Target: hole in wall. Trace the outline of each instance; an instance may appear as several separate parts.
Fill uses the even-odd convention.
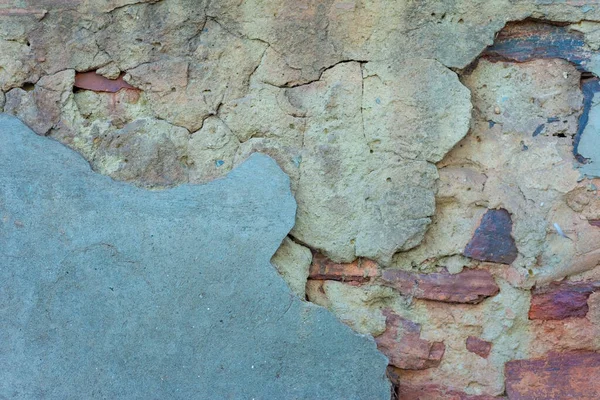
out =
[[[594,97],[596,93],[600,93],[600,80],[590,69],[594,67],[593,57],[600,56],[600,51],[595,51],[586,44],[584,34],[570,28],[568,23],[553,22],[534,19],[527,19],[519,22],[509,22],[498,34],[493,44],[484,50],[480,56],[472,63],[461,71],[461,75],[470,74],[477,66],[482,59],[494,62],[501,62],[522,63],[542,59],[560,59],[570,62],[581,74],[580,87],[583,94],[583,109],[578,121],[577,131],[572,135],[572,155],[579,164],[586,164],[589,160],[580,154],[579,147],[582,135],[588,123]],[[545,132],[546,124],[541,124],[532,134],[536,136]],[[568,137],[565,133],[560,132],[552,135],[561,138]],[[550,118],[547,123],[553,123],[561,121]],[[496,124],[490,120],[490,127]],[[569,121],[562,120],[563,125]]]
[[[35,85],[34,84],[30,82],[27,82],[23,84],[21,88],[26,91],[29,92],[33,91],[35,89]]]

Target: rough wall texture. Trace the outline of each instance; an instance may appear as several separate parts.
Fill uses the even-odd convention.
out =
[[[185,185],[166,191],[147,191],[94,173],[78,154],[50,139],[38,136],[15,118],[0,114],[0,174],[2,227],[0,336],[0,363],[8,367],[0,369],[0,394],[3,399],[163,399],[294,398],[303,399],[360,398],[387,399],[391,390],[385,372],[387,360],[377,349],[372,339],[354,333],[323,308],[302,301],[290,291],[268,261],[294,223],[296,205],[291,194],[288,177],[265,155],[255,154],[225,177],[205,185]]]
[[[566,384],[542,374],[525,376],[519,368],[568,365],[563,376],[575,380],[596,363],[595,352],[600,350],[600,302],[596,292],[600,279],[600,199],[596,187],[600,161],[600,83],[600,7],[592,0],[432,1],[200,1],[192,0],[12,1],[0,4],[0,107],[21,119],[40,135],[48,135],[79,151],[97,172],[144,187],[155,188],[206,182],[224,175],[254,152],[270,154],[290,177],[298,207],[295,226],[272,261],[296,293],[324,306],[357,331],[375,336],[391,362],[389,372],[402,399],[564,398],[570,388],[578,387],[577,398],[597,398],[599,382],[591,379]]]

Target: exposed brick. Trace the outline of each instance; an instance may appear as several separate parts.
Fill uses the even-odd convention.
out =
[[[399,399],[402,400],[477,400],[498,400],[505,399],[505,397],[500,397],[485,395],[469,395],[460,391],[433,384],[420,386],[413,386],[400,383],[399,386]]]
[[[585,70],[586,62],[591,59],[592,53],[585,44],[584,35],[580,32],[570,29],[566,26],[558,26],[535,21],[526,21],[507,24],[500,32],[496,38],[493,45],[486,49],[483,56],[493,60],[506,60],[524,62],[539,59],[561,58],[571,62],[581,70]]]
[[[471,240],[467,245],[463,253],[466,256],[477,260],[505,264],[510,264],[517,258],[518,252],[514,239],[511,235],[512,229],[512,221],[510,215],[506,209],[493,209],[487,211],[482,218],[479,226],[476,230]]]
[[[596,227],[600,227],[600,220],[598,219],[590,219],[592,220],[588,220],[589,224]]]
[[[572,63],[582,72],[589,72],[588,65],[594,65],[592,61],[596,53],[591,51],[585,42],[584,34],[565,26],[559,26],[536,21],[508,23],[505,28],[501,30],[493,44],[484,51],[483,56],[494,61],[510,61],[525,62],[538,59],[554,59],[558,58],[566,60]],[[594,94],[600,90],[597,78],[582,80],[581,86],[584,97],[584,102],[577,132],[574,138],[573,154],[579,162],[586,163],[585,159],[578,153],[578,147],[581,135],[587,124]],[[564,0],[560,3],[580,5],[586,2]]]
[[[534,320],[561,320],[567,318],[580,318],[585,317],[588,311],[588,306],[587,301],[591,293],[600,289],[600,282],[573,282],[564,281],[560,282],[555,282],[545,287],[537,288],[532,291],[531,303],[529,313],[529,319]]]
[[[384,309],[383,313],[386,317],[386,331],[381,335],[375,338],[379,350],[388,357],[390,364],[401,369],[420,370],[439,366],[445,350],[445,345],[441,342],[433,342],[426,340],[420,338],[421,325],[401,317],[389,309]]]
[[[137,89],[132,86],[123,80],[123,75],[116,79],[112,80],[99,75],[92,71],[93,72],[77,73],[75,76],[75,81],[74,86],[78,88],[95,91],[115,93],[124,88],[131,89]]]
[[[483,340],[477,337],[473,336],[469,336],[466,340],[466,346],[467,350],[478,355],[483,358],[487,358],[490,352],[492,347],[492,343]]]
[[[382,272],[381,279],[384,285],[393,287],[403,294],[423,299],[454,303],[478,303],[488,297],[495,295],[500,291],[489,271],[466,269],[457,274],[451,274],[446,271],[438,273],[424,274],[414,273],[398,270],[387,269]]]
[[[600,353],[592,352],[570,352],[566,353],[551,353],[545,358],[526,360],[518,360],[507,362],[505,366],[505,381],[507,397],[512,400],[561,400],[565,399],[594,400],[600,399]]]
[[[374,277],[378,276],[379,272],[377,263],[373,261],[365,259],[358,259],[351,263],[336,263],[319,253],[314,253],[309,275],[309,279],[325,280],[348,281],[364,282],[369,280]]]

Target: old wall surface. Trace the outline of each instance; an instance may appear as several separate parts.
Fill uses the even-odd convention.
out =
[[[186,183],[205,183],[224,176],[256,151],[270,155],[289,177],[297,208],[294,226],[271,261],[298,297],[325,307],[357,332],[373,337],[390,362],[388,372],[401,399],[525,399],[600,398],[598,367],[600,353],[600,201],[597,190],[600,160],[600,81],[600,4],[586,0],[320,1],[78,0],[11,0],[0,3],[0,111],[17,116],[39,135],[49,136],[79,152],[98,173],[148,189],[162,189]]]
[[[373,339],[358,335],[325,310],[293,295],[268,261],[293,225],[296,208],[287,177],[268,156],[255,154],[223,179],[204,185],[184,185],[166,191],[147,191],[94,173],[80,155],[54,141],[35,134],[15,118],[0,114],[0,186],[2,190],[2,227],[0,335],[0,393],[3,399],[154,399],[300,398],[323,399],[356,397],[387,399],[391,390],[385,375],[387,359],[377,351]]]

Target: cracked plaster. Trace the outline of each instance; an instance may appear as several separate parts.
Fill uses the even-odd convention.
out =
[[[598,264],[598,232],[589,223],[596,194],[593,183],[580,180],[571,148],[581,112],[580,71],[563,59],[527,60],[523,63],[475,61],[508,22],[532,18],[549,21],[581,33],[586,47],[597,50],[600,8],[577,1],[555,1],[355,2],[286,2],[226,1],[197,3],[190,0],[73,2],[68,5],[48,0],[42,6],[48,11],[0,12],[0,20],[8,21],[0,34],[0,85],[6,96],[6,106],[41,134],[52,136],[82,153],[95,169],[114,178],[153,188],[219,179],[257,150],[271,155],[291,178],[291,186],[299,207],[290,243],[308,257],[307,246],[337,261],[351,261],[359,255],[395,268],[433,272],[445,265],[452,273],[478,264],[460,255],[483,214],[489,208],[506,208],[511,214],[519,257],[509,268],[491,264],[479,265],[497,272],[507,296],[494,299],[494,312],[474,329],[472,319],[449,330],[443,323],[448,308],[408,307],[403,299],[395,311],[423,325],[423,334],[434,340],[448,339],[449,347],[437,380],[469,394],[502,394],[502,363],[513,358],[541,355],[560,339],[534,342],[543,336],[541,328],[521,321],[532,286],[593,270]],[[382,320],[360,304],[369,296],[347,299],[340,289],[330,289],[325,297],[316,295],[309,280],[309,298],[328,307],[361,332],[380,333]],[[70,90],[71,73],[97,69],[109,76],[125,71],[127,80],[142,91],[107,94]],[[460,350],[463,329],[494,344],[489,365]],[[297,269],[290,281],[300,295],[307,257],[288,256],[279,262],[281,271]],[[399,375],[415,383],[425,384],[437,370]],[[455,375],[458,364],[482,369],[474,379]],[[43,79],[62,82],[65,87],[40,93]],[[46,104],[60,104],[37,130],[39,115],[54,109]],[[571,344],[576,326],[565,332],[563,340]],[[554,223],[575,241],[559,236]],[[469,319],[473,309],[459,308]],[[593,57],[586,68],[595,72]],[[21,89],[34,82],[34,91]],[[502,305],[515,304],[509,313]]]

